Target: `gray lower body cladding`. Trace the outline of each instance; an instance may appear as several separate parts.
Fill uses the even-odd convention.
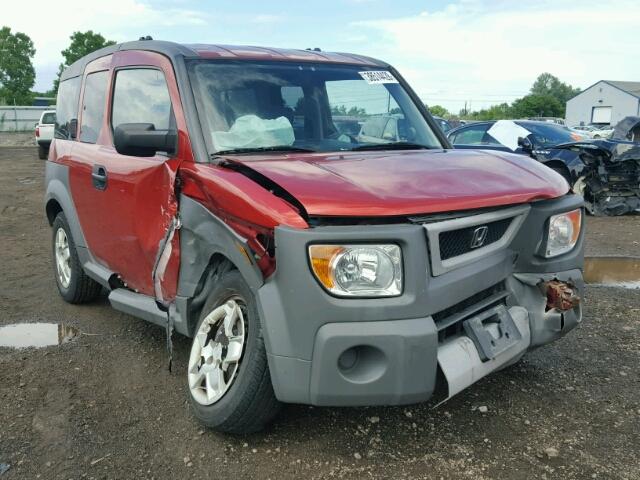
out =
[[[557,199],[532,203],[517,231],[506,246],[434,276],[425,227],[412,224],[346,227],[319,227],[307,230],[276,228],[277,271],[257,291],[272,380],[277,397],[285,402],[321,405],[364,405],[412,403],[428,399],[434,392],[438,367],[445,371],[451,395],[486,374],[516,360],[526,351],[559,338],[581,321],[581,306],[562,312],[546,309],[546,296],[540,285],[554,278],[572,284],[581,297],[584,289],[582,277],[583,249],[581,237],[573,251],[553,259],[546,259],[541,254],[550,215],[582,207],[582,199],[574,194]],[[328,295],[316,281],[309,268],[307,249],[311,243],[363,243],[397,243],[402,249],[404,262],[404,291],[399,297],[372,299],[341,299]],[[488,360],[481,355],[456,358],[456,352],[465,351],[464,341],[469,339],[462,328],[465,321],[490,309],[497,308],[508,318],[518,341]]]

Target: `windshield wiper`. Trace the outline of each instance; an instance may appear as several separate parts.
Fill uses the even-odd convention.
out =
[[[267,152],[287,152],[310,153],[314,153],[315,150],[304,148],[296,147],[288,145],[277,145],[279,146],[257,147],[251,147],[231,149],[217,151],[213,156],[217,156],[233,154],[245,154]]]
[[[351,148],[351,151],[383,150],[403,150],[426,149],[431,149],[436,148],[430,146],[419,144],[407,142],[389,142],[391,143],[375,144],[369,144],[358,146]]]

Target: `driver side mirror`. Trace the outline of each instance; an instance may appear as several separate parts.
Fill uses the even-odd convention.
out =
[[[534,151],[533,150],[533,145],[531,141],[528,137],[518,137],[517,143],[519,147],[521,147],[523,151],[530,152]]]
[[[158,152],[166,152],[171,155],[176,152],[177,136],[176,131],[168,130],[156,130],[154,124],[148,123],[128,123],[119,125],[115,128],[113,138],[116,151],[123,155],[146,157],[154,156]]]

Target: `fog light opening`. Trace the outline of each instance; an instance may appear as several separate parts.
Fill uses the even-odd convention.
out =
[[[385,355],[379,348],[368,345],[360,345],[351,347],[342,352],[338,358],[337,364],[339,372],[346,380],[356,383],[369,383],[377,380],[384,375],[387,369],[387,360]]]

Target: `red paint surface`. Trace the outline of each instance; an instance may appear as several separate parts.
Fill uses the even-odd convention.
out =
[[[310,215],[331,216],[389,216],[453,211],[521,203],[558,197],[568,192],[567,182],[550,169],[532,159],[523,156],[470,150],[422,150],[395,152],[347,152],[343,154],[292,154],[284,156],[234,156],[229,159],[252,168],[281,186],[301,202]]]
[[[201,202],[211,211],[219,217],[229,223],[244,224],[257,230],[268,231],[279,225],[283,225],[298,228],[307,228],[307,224],[302,219],[295,207],[274,195],[253,181],[242,174],[225,168],[207,164],[185,163],[180,170],[180,174],[183,181],[183,193]]]
[[[174,190],[176,174],[181,163],[193,159],[180,100],[171,64],[163,55],[147,52],[126,51],[96,60],[88,65],[85,74],[100,70],[109,70],[111,83],[114,68],[131,65],[151,65],[160,68],[165,74],[178,126],[178,154],[172,159],[160,156],[144,158],[119,155],[113,146],[111,129],[109,124],[111,97],[107,96],[105,107],[106,111],[101,131],[96,144],[60,141],[61,144],[71,144],[72,154],[57,159],[70,166],[70,187],[83,232],[89,249],[98,262],[120,275],[129,287],[147,295],[154,295],[152,274],[160,245],[177,211],[177,202]],[[179,232],[172,241],[172,255],[162,278],[161,286],[164,299],[171,300],[176,296],[180,251]],[[102,192],[92,185],[91,169],[94,164],[105,166],[108,175],[107,188]]]

